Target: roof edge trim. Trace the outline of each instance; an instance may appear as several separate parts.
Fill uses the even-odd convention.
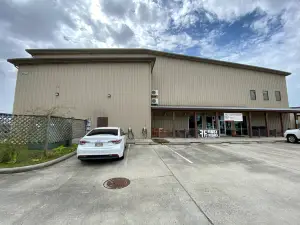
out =
[[[194,61],[213,64],[230,67],[235,68],[251,70],[256,71],[276,74],[286,76],[290,75],[292,73],[288,72],[262,67],[250,65],[224,61],[212,59],[196,57],[197,56],[191,56],[180,54],[160,51],[140,48],[98,48],[94,49],[26,49],[26,51],[33,56],[42,55],[68,54],[72,55],[77,54],[131,54],[150,54],[158,56],[162,56],[179,59]]]
[[[142,62],[147,63],[151,63],[151,68],[153,69],[156,59],[155,57],[103,57],[83,57],[79,58],[19,58],[7,59],[7,61],[15,66],[26,65],[47,64],[56,64],[87,63],[95,63],[99,62],[124,63],[135,62],[139,63]]]

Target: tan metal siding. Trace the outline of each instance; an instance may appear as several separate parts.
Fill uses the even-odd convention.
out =
[[[153,122],[152,127],[155,128],[162,128],[170,130],[174,129],[173,128],[173,121],[172,117],[166,116],[154,116],[153,118]],[[175,120],[175,129],[177,130],[188,129],[189,123],[189,117],[187,116],[183,117],[176,117]]]
[[[276,112],[270,112],[269,111],[268,116],[269,129],[272,130],[276,129],[278,133],[281,131],[280,118],[280,114]],[[256,112],[252,113],[252,126],[261,126],[265,127],[265,117],[264,113],[260,112]],[[289,114],[287,113],[283,113],[283,125],[284,131],[288,129],[291,126]]]
[[[152,82],[152,89],[159,89],[159,105],[212,106],[234,106],[257,107],[288,107],[288,101],[285,77],[283,76],[265,73],[210,64],[170,58],[166,57],[157,57],[153,71]],[[262,94],[263,90],[268,90],[270,100],[264,102]],[[250,100],[250,90],[256,90],[257,100]],[[275,94],[277,90],[281,92],[282,101],[276,101]]]
[[[108,116],[109,126],[119,126],[126,130],[131,126],[137,138],[141,137],[141,131],[144,126],[150,128],[151,124],[150,94],[151,80],[150,65],[146,63],[106,63],[104,64],[77,64],[63,65],[64,64],[55,65],[21,66],[19,70],[14,105],[14,113],[22,114],[39,113],[44,110],[54,107],[58,107],[57,115],[65,115],[84,119],[91,118],[92,122],[92,127],[96,127],[96,117]],[[55,92],[60,92],[59,97],[55,97]],[[26,71],[28,75],[20,75]],[[111,93],[111,98],[106,97]]]

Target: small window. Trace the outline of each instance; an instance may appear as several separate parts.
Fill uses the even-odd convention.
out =
[[[251,100],[256,100],[256,91],[254,90],[250,90],[250,96]]]
[[[88,133],[87,136],[102,135],[109,135],[118,136],[118,129],[94,129]]]
[[[275,91],[275,95],[276,101],[281,101],[281,92],[279,91]]]
[[[265,100],[269,100],[268,91],[263,91],[263,99]]]

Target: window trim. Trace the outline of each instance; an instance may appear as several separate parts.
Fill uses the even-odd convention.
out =
[[[265,101],[269,101],[269,95],[267,90],[263,90],[263,100]],[[265,99],[265,92],[267,95],[267,99]]]
[[[256,90],[250,90],[250,98],[252,100],[256,100]],[[254,98],[252,98],[252,94],[251,93],[254,93]]]
[[[275,91],[275,97],[276,101],[281,101],[282,97],[281,99],[281,92],[279,91]],[[278,95],[279,97],[278,99],[276,93],[280,94]]]

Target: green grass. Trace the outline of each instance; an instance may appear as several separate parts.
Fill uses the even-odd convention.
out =
[[[31,150],[27,149],[27,146],[7,144],[0,143],[0,168],[9,168],[25,166],[37,164],[49,161],[70,153],[76,151],[77,145],[73,145],[69,147],[67,147],[61,146],[52,150],[48,150],[47,152],[47,156],[44,156],[44,151],[42,150]]]

